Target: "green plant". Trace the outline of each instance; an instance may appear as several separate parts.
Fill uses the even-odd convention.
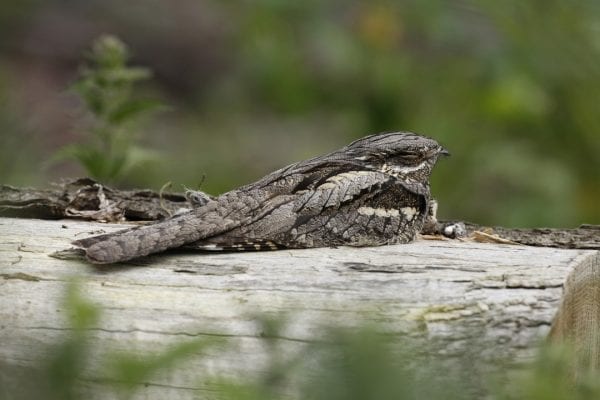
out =
[[[580,361],[577,357],[575,349],[571,344],[557,344],[549,343],[542,347],[534,362],[524,369],[516,376],[513,384],[500,391],[504,395],[499,399],[512,400],[591,400],[600,398],[600,375],[598,371],[584,365],[579,365]]]
[[[141,117],[160,107],[160,103],[154,100],[139,99],[133,94],[134,84],[149,79],[151,75],[147,68],[127,66],[130,56],[127,46],[115,36],[103,35],[95,41],[87,57],[87,62],[82,66],[79,79],[73,84],[73,89],[80,97],[88,113],[91,117],[91,122],[86,130],[87,140],[82,143],[67,145],[56,154],[55,159],[72,159],[78,161],[92,177],[102,181],[114,182],[120,180],[134,167],[155,157],[154,153],[135,144],[136,135],[135,124]]]
[[[483,374],[479,374],[462,359],[451,361],[448,370],[435,360],[429,362],[419,357],[409,343],[391,338],[375,326],[364,325],[353,328],[324,327],[311,342],[299,347],[295,352],[283,351],[290,343],[282,340],[284,324],[277,320],[259,319],[262,324],[262,334],[268,359],[265,370],[259,375],[246,380],[234,379],[217,381],[218,400],[276,400],[290,398],[317,400],[410,399],[435,399],[455,400],[476,398],[473,394],[460,388],[476,386]],[[469,382],[461,380],[463,370],[469,378]]]

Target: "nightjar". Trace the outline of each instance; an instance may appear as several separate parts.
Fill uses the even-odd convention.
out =
[[[434,202],[430,196],[429,177],[438,158],[449,153],[434,140],[407,132],[395,132],[364,137],[332,153],[295,163],[271,173],[259,180],[203,202],[200,206],[189,212],[160,222],[76,241],[75,245],[84,248],[89,261],[96,263],[114,263],[182,246],[211,250],[253,250],[344,246],[373,246],[411,242],[425,224],[435,218],[432,211]]]

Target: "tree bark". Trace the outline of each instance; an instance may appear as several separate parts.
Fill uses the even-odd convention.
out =
[[[150,221],[164,219],[178,212],[189,210],[192,206],[184,194],[165,192],[160,193],[145,189],[139,190],[118,190],[101,184],[89,178],[81,178],[56,184],[50,189],[19,188],[7,185],[0,185],[0,216],[11,217],[53,219],[66,218],[84,219],[105,222],[134,221]]]

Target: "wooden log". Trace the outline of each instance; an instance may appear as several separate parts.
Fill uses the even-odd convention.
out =
[[[98,233],[110,232],[130,226],[66,220],[52,221],[0,218],[0,360],[7,365],[32,366],[44,358],[43,345],[53,344],[67,329],[63,300],[65,283],[78,277],[83,295],[103,309],[103,319],[90,332],[98,352],[92,356],[92,366],[84,374],[91,383],[103,378],[101,368],[93,362],[102,358],[101,351],[139,350],[143,352],[193,337],[228,337],[229,344],[213,349],[209,355],[189,362],[184,370],[172,375],[155,377],[140,390],[148,398],[190,398],[210,389],[197,377],[217,373],[236,376],[249,371],[260,371],[266,361],[257,314],[269,316],[287,315],[288,324],[279,340],[292,350],[314,339],[319,325],[328,324],[353,325],[366,322],[378,323],[390,335],[403,336],[443,359],[467,351],[475,340],[483,347],[476,362],[484,365],[498,359],[517,361],[528,359],[552,328],[554,338],[572,338],[591,365],[600,366],[600,348],[598,340],[600,277],[600,254],[599,250],[562,249],[452,240],[419,240],[411,244],[366,248],[334,248],[264,252],[224,253],[170,252],[115,266],[93,266],[81,260],[66,260],[50,257],[51,253],[68,248],[71,240]]]

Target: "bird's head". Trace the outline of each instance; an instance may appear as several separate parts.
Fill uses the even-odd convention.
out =
[[[396,132],[368,136],[357,140],[348,145],[343,151],[355,161],[364,165],[366,169],[377,170],[407,181],[425,182],[429,179],[432,169],[440,155],[449,155],[448,151],[434,140],[408,132]]]

